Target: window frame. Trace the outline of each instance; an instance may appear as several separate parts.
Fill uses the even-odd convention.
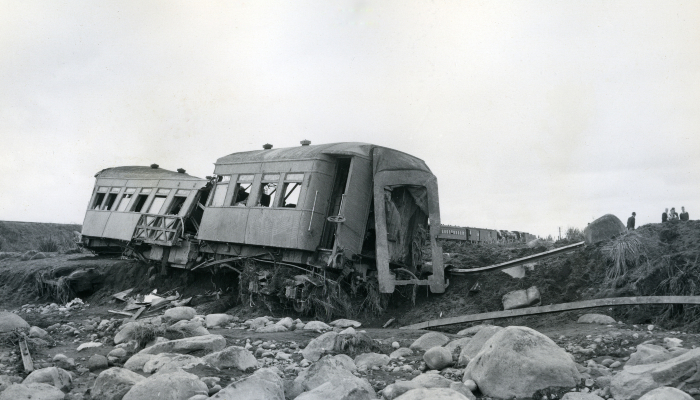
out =
[[[254,207],[263,208],[278,208],[279,200],[280,196],[278,196],[279,192],[280,185],[280,181],[283,177],[283,173],[277,172],[270,172],[262,174],[259,185]],[[266,185],[274,183],[276,186],[273,192],[274,198],[270,200],[270,204],[267,206],[261,205],[261,200],[264,193],[264,189]],[[274,175],[277,179],[273,179]],[[266,176],[270,176],[267,179]]]
[[[282,208],[295,209],[299,208],[299,201],[301,198],[301,196],[305,174],[302,172],[291,172],[284,174],[282,181],[282,189],[280,199],[278,202],[278,207]],[[292,192],[298,189],[299,192],[296,200],[295,207],[286,207],[284,204],[286,198],[288,194],[287,190],[290,184],[298,185],[292,188]],[[300,179],[296,177],[300,175]]]
[[[253,191],[253,186],[255,179],[255,174],[238,174],[235,183],[233,187],[233,191],[228,203],[227,207],[245,207],[249,206],[249,202]],[[248,190],[248,197],[242,201],[243,205],[235,205],[237,204],[236,200],[241,189],[241,185],[249,185]]]

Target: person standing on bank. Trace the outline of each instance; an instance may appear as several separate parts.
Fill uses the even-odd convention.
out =
[[[682,211],[680,214],[680,220],[683,221],[688,221],[689,219],[689,213],[685,211],[685,208],[683,207],[681,207]]]
[[[628,218],[627,223],[627,229],[630,230],[634,230],[635,228],[635,219],[636,213],[632,211],[632,215]]]
[[[664,212],[662,214],[662,223],[665,222],[667,222],[668,218],[668,208],[666,208]]]
[[[675,211],[675,207],[672,207],[670,211],[669,216],[668,216],[670,221],[678,220],[679,218],[679,216],[677,212]]]

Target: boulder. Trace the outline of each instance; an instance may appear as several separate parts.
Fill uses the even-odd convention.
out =
[[[21,383],[22,381],[23,380],[19,377],[6,375],[0,375],[0,392],[4,391],[5,389],[15,383]]]
[[[70,391],[72,384],[72,377],[70,373],[60,368],[54,367],[49,367],[36,370],[31,373],[23,380],[22,384],[42,383],[51,385],[65,392]]]
[[[471,389],[464,383],[460,382],[455,382],[451,384],[449,388],[461,394],[466,397],[470,400],[476,400],[476,396],[472,393]]]
[[[464,379],[473,379],[484,395],[497,398],[530,397],[538,390],[553,386],[564,387],[574,387],[582,377],[571,357],[548,337],[530,328],[515,326],[510,326],[495,333],[484,345],[480,352],[470,361],[465,370]]]
[[[659,363],[630,366],[626,366],[617,374],[613,378],[610,384],[611,394],[618,400],[636,399],[654,389],[664,386],[676,387],[695,374],[700,374],[698,366],[700,362],[700,348],[695,348],[681,355]],[[685,388],[694,389],[700,386],[697,382],[686,383]]]
[[[629,359],[625,365],[629,367],[636,365],[649,364],[666,361],[674,357],[672,353],[663,347],[651,344],[641,344],[636,347],[637,350],[631,354]]]
[[[281,319],[275,324],[282,326],[286,328],[286,330],[292,330],[295,325],[295,323],[293,319],[289,317],[285,317]]]
[[[146,362],[143,367],[143,372],[147,373],[164,372],[175,372],[178,368],[183,369],[187,369],[197,365],[204,364],[204,362],[201,358],[189,355],[173,353],[162,353],[157,355],[156,355]]]
[[[232,383],[215,394],[211,399],[226,400],[285,400],[284,383],[278,374],[271,369],[267,368],[263,368],[258,370],[248,377]]]
[[[435,373],[424,373],[417,376],[410,381],[421,386],[425,388],[447,388],[455,382],[439,374]]]
[[[128,322],[122,326],[117,332],[114,337],[114,343],[117,344],[123,343],[135,339],[135,335],[136,331],[140,329],[143,323],[141,322],[131,321],[133,322]]]
[[[332,328],[328,325],[320,321],[310,321],[305,324],[303,329],[306,330],[328,330]]]
[[[127,357],[128,355],[127,351],[123,348],[115,348],[109,352],[107,356],[108,361],[111,363],[124,361]]]
[[[333,350],[338,333],[334,332],[327,332],[314,339],[312,339],[302,351],[303,357],[308,360],[314,362],[319,360],[325,353]]]
[[[226,341],[224,337],[220,335],[211,335],[198,336],[187,338],[173,340],[155,344],[140,351],[138,354],[181,353],[179,354],[208,353],[222,350],[226,345]]]
[[[394,383],[389,385],[385,387],[382,393],[383,398],[387,400],[394,400],[394,399],[410,390],[424,387],[415,382],[411,381],[395,381]]]
[[[372,394],[358,386],[358,380],[352,381],[343,381],[336,383],[327,382],[315,388],[296,397],[296,400],[374,400],[376,397]]]
[[[495,334],[503,329],[502,327],[489,325],[487,326],[483,326],[462,349],[458,358],[458,365],[462,366],[466,366],[469,362],[472,359],[480,352],[484,344]]]
[[[457,349],[461,349],[466,347],[467,344],[471,341],[471,337],[465,337],[463,338],[457,339],[452,341],[448,343],[444,346],[450,353],[454,353]]]
[[[175,332],[183,337],[203,336],[211,334],[200,322],[196,321],[184,320],[180,320],[172,325],[166,329],[170,332]]]
[[[380,367],[388,364],[390,360],[390,357],[384,354],[375,353],[364,353],[359,355],[355,357],[354,362],[355,365],[358,369],[363,370],[372,369],[372,367]]]
[[[671,387],[666,387],[664,386],[650,391],[643,395],[639,400],[693,400],[693,397],[687,393],[681,390]]]
[[[593,244],[598,242],[605,241],[624,233],[627,231],[625,224],[618,218],[614,215],[610,214],[606,214],[590,223],[584,230],[583,232],[586,244]]]
[[[392,359],[396,359],[400,357],[405,357],[413,355],[413,350],[403,347],[399,348],[391,353],[389,357]]]
[[[0,400],[65,400],[65,395],[62,391],[51,385],[43,383],[34,383],[26,384],[14,384],[10,386],[5,390],[0,393]]]
[[[354,320],[346,319],[339,319],[332,321],[329,325],[339,328],[343,329],[348,327],[359,328],[362,324],[359,322]]]
[[[43,329],[36,326],[32,326],[29,331],[29,337],[45,339],[49,338],[49,334],[44,330]]]
[[[276,324],[272,324],[256,329],[257,334],[258,333],[270,333],[287,332],[288,330],[285,326]]]
[[[265,326],[269,324],[269,319],[265,317],[257,317],[257,318],[247,321],[246,320],[246,324],[252,329],[255,330]]]
[[[425,352],[423,359],[427,366],[431,369],[439,370],[447,367],[453,364],[452,354],[447,348],[443,347],[433,347]]]
[[[54,356],[52,360],[53,362],[55,367],[61,368],[67,370],[75,368],[75,361],[73,358],[69,358],[63,354],[58,353]]]
[[[163,318],[171,322],[175,322],[183,320],[190,320],[195,317],[196,313],[195,309],[191,307],[180,306],[178,307],[174,307],[169,309],[164,312]]]
[[[224,326],[233,320],[233,317],[227,314],[210,314],[205,317],[205,322],[206,328],[212,328]]]
[[[96,399],[107,400],[121,400],[128,391],[137,383],[145,379],[143,376],[124,368],[113,367],[109,369],[102,371],[97,378],[91,390],[92,397]]]
[[[479,332],[482,329],[487,327],[491,327],[493,325],[485,324],[480,324],[482,325],[478,325],[474,326],[461,330],[456,334],[459,336],[472,336]]]
[[[337,356],[325,356],[306,370],[301,371],[293,383],[291,388],[287,394],[289,398],[294,398],[304,392],[312,390],[328,382],[338,387],[342,386],[346,389],[352,387],[354,392],[358,393],[365,392],[369,394],[374,398],[376,397],[374,390],[368,381],[354,375],[352,370],[348,369],[348,357],[343,355]]]
[[[609,316],[602,314],[592,313],[588,313],[590,314],[585,314],[580,317],[577,321],[579,323],[600,324],[605,325],[616,324],[615,319]]]
[[[236,346],[230,346],[220,351],[212,353],[203,357],[203,361],[207,364],[219,369],[224,368],[234,368],[242,371],[246,371],[259,368],[258,362],[251,352],[242,347]]]
[[[157,374],[142,380],[133,385],[131,389],[124,395],[123,400],[148,400],[157,399],[180,400],[186,400],[193,396],[201,394],[208,395],[208,386],[195,375],[180,370],[176,372]]]
[[[132,371],[139,371],[143,370],[144,365],[151,359],[157,355],[151,354],[141,354],[137,353],[132,356],[128,359],[124,365],[124,369],[125,368]]]
[[[86,367],[91,371],[95,371],[95,370],[108,368],[109,364],[107,357],[99,354],[94,354],[87,360]]]
[[[562,400],[605,400],[601,397],[591,393],[579,392],[570,392],[565,394],[562,396]]]
[[[433,347],[442,346],[449,342],[449,338],[445,335],[439,332],[430,332],[423,335],[417,339],[409,346],[411,350],[418,351],[425,351]]]
[[[15,329],[29,330],[30,326],[25,320],[16,314],[9,312],[4,311],[0,311],[0,333],[5,333],[13,331]]]
[[[454,390],[447,388],[420,388],[407,391],[407,392],[396,398],[396,400],[423,400],[427,399],[434,400],[469,400],[469,398]]]
[[[505,310],[529,307],[530,306],[540,302],[541,298],[539,290],[534,286],[526,289],[509,292],[502,297],[502,301],[504,309]]]

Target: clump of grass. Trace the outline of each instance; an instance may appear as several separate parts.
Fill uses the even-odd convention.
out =
[[[133,337],[137,342],[140,347],[145,347],[148,343],[152,341],[157,337],[164,336],[166,332],[166,329],[159,325],[148,324],[144,323],[138,323],[133,332]]]
[[[48,236],[50,237],[45,237],[40,240],[38,246],[38,250],[42,252],[58,252],[60,247],[59,245],[59,241],[52,236]]]
[[[645,246],[640,234],[633,231],[617,237],[612,240],[602,248],[603,253],[612,264],[606,273],[605,284],[609,285],[613,285],[626,275],[629,266],[635,267],[639,265],[640,258],[645,254]]]
[[[62,304],[64,304],[76,297],[76,295],[71,288],[68,280],[64,277],[60,277],[57,279],[51,279],[47,273],[38,273],[34,275],[35,287],[35,292],[40,298],[45,296],[53,299]]]

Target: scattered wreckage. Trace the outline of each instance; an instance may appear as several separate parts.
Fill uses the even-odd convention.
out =
[[[263,146],[263,150],[234,153],[220,158],[215,163],[214,176],[203,179],[186,174],[185,170],[169,171],[154,164],[149,167],[131,166],[104,169],[96,174],[96,183],[86,212],[81,239],[82,245],[98,253],[118,251],[131,256],[189,270],[220,268],[237,271],[240,291],[275,295],[292,302],[297,311],[312,311],[311,298],[324,307],[335,307],[327,301],[332,297],[338,307],[348,307],[347,292],[362,292],[375,299],[402,286],[426,286],[434,293],[443,293],[448,284],[444,274],[441,248],[436,240],[441,232],[437,179],[423,161],[400,151],[364,143],[342,143],[315,145],[303,140],[300,147],[275,149],[270,145]]]

